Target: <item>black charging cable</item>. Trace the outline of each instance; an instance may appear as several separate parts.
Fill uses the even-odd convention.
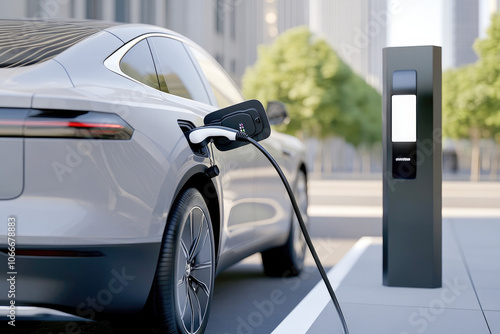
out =
[[[307,245],[313,257],[317,267],[330,295],[342,324],[343,329],[345,334],[349,333],[346,322],[336,296],[323,267],[315,250],[297,204],[292,190],[286,178],[278,164],[265,148],[261,146],[258,142],[251,138],[244,132],[222,126],[207,126],[192,130],[187,136],[190,142],[197,145],[201,145],[205,144],[209,138],[213,139],[218,138],[225,138],[230,141],[241,141],[248,142],[254,145],[258,150],[262,152],[271,163],[278,173],[285,187],[288,194],[301,229]]]
[[[246,141],[254,145],[258,150],[262,152],[271,163],[278,173],[283,183],[290,198],[293,208],[298,220],[299,224],[308,247],[313,257],[317,267],[329,293],[332,301],[336,309],[341,322],[345,334],[349,333],[347,325],[339,303],[330,282],[324,269],[316,252],[310,237],[291,188],[284,174],[278,164],[265,148],[261,146],[258,142],[247,136],[244,132],[240,132],[236,133],[236,140],[242,141]]]

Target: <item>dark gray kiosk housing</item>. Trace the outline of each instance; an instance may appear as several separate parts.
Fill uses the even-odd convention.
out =
[[[441,48],[434,46],[420,46],[416,47],[393,47],[383,49],[383,165],[383,284],[388,286],[434,288],[442,286],[442,203],[441,90]]]

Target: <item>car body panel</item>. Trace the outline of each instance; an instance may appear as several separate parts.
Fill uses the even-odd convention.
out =
[[[54,88],[58,89],[65,88],[70,88],[74,86],[64,68],[56,61],[52,59],[42,63],[25,67],[7,68],[2,69],[2,80],[4,84],[3,88],[7,88],[10,92],[4,96],[15,96],[23,92],[27,92],[29,97],[34,91]],[[22,104],[15,107],[29,107],[29,104]],[[4,102],[2,99],[2,106],[4,106]]]
[[[23,176],[24,160],[24,152],[23,139],[19,138],[5,138],[0,141],[0,157],[3,157],[0,161],[0,183],[2,186],[0,190],[0,200],[6,200],[15,198],[22,194],[24,182]]]
[[[162,33],[170,36],[176,38],[181,39],[190,43],[194,43],[184,36],[171,30],[164,28],[156,26],[145,24],[126,24],[128,25],[110,26],[104,30],[114,35],[125,43],[126,43],[137,37],[145,34],[156,33]]]
[[[114,245],[55,247],[59,252],[68,251],[82,253],[78,256],[17,256],[16,261],[17,272],[16,281],[16,306],[31,305],[45,306],[63,311],[93,320],[98,317],[98,312],[115,313],[132,313],[140,311],[147,299],[156,267],[156,261],[147,261],[143,259],[156,259],[160,249],[159,243],[142,243],[132,244],[127,243]],[[37,246],[38,251],[54,251],[54,246]],[[7,264],[7,255],[0,252],[0,260]],[[7,305],[6,301],[2,295],[1,305]],[[2,281],[1,288],[6,287]],[[19,248],[18,253],[23,249]]]

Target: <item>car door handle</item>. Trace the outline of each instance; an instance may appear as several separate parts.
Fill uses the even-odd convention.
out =
[[[282,151],[283,155],[289,157],[293,157],[294,153],[293,155],[293,152],[287,149],[282,149]]]

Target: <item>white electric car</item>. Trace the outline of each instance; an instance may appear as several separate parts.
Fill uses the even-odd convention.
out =
[[[219,109],[243,102],[243,97],[224,71],[204,50],[181,35],[156,26],[120,24],[92,21],[44,21],[3,19],[0,23],[0,266],[15,281],[0,280],[0,308],[14,304],[18,313],[25,307],[37,307],[91,319],[141,313],[144,317],[134,316],[126,317],[168,333],[202,333],[207,322],[216,274],[253,253],[262,252],[265,273],[276,276],[295,276],[302,268],[305,246],[284,188],[275,170],[258,150],[248,145],[225,151],[217,149],[214,144],[192,145],[185,134],[204,124],[204,117]],[[302,212],[306,216],[307,204],[305,150],[299,139],[275,132],[261,142],[279,163],[293,187]],[[280,107],[269,118],[272,125],[285,119]],[[8,294],[14,281],[15,298]]]

